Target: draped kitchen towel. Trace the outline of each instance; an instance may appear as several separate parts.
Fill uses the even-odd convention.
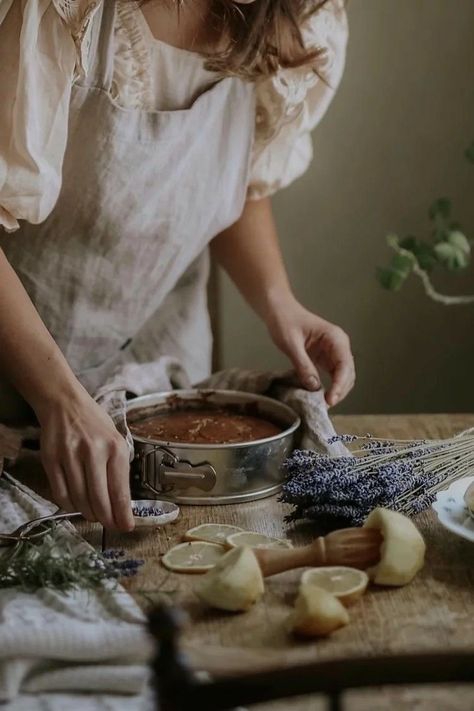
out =
[[[33,593],[22,592],[14,588],[0,590],[0,702],[14,699],[20,694],[34,694],[42,692],[84,692],[98,694],[114,694],[137,695],[143,693],[148,676],[148,661],[152,652],[152,645],[147,633],[143,614],[129,594],[120,586],[113,588],[105,586],[96,590],[77,590],[64,594],[46,588]],[[55,511],[57,507],[20,484],[14,485],[0,478],[0,532],[10,532],[26,521]],[[71,548],[79,553],[90,548],[70,524],[61,524],[59,529]]]
[[[314,449],[335,456],[347,455],[348,451],[342,443],[335,443],[329,447],[327,440],[336,434],[329,417],[323,390],[312,392],[302,389],[298,384],[293,371],[284,371],[268,372],[235,368],[218,372],[194,386],[201,389],[216,389],[235,390],[270,396],[290,405],[300,417],[302,422],[300,446],[306,449]],[[171,358],[162,358],[153,363],[129,364],[121,367],[116,374],[96,395],[96,399],[109,413],[122,433],[126,437],[133,458],[133,442],[126,421],[126,407],[127,397],[144,395],[155,392],[164,392],[176,389],[190,388],[191,384],[179,362]]]
[[[190,388],[235,390],[270,396],[282,401],[294,409],[302,421],[300,445],[302,449],[312,449],[327,453],[331,456],[346,456],[350,454],[344,444],[336,442],[329,447],[327,441],[336,434],[329,416],[323,389],[312,393],[299,387],[294,371],[264,371],[240,369],[228,369],[216,373],[197,384],[192,385],[181,363],[176,358],[162,357],[153,362],[120,364],[112,377],[103,376],[104,385],[95,392],[95,398],[113,419],[118,429],[126,439],[132,461],[134,454],[133,440],[126,422],[126,408],[128,398],[154,393]],[[16,459],[22,439],[38,439],[39,428],[31,427],[15,430],[0,425],[0,456]]]

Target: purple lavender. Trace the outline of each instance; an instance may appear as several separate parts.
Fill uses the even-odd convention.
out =
[[[148,507],[142,506],[133,506],[132,511],[133,515],[139,517],[157,517],[162,516],[165,512],[161,507],[157,506],[152,506]]]
[[[103,559],[104,558],[108,560],[117,560],[123,558],[125,555],[125,551],[122,549],[108,549],[102,552]]]
[[[397,444],[382,440],[369,442],[362,450],[362,456],[331,457],[311,451],[296,450],[285,462],[286,477],[280,501],[294,505],[294,511],[286,518],[290,521],[301,519],[316,519],[320,522],[342,525],[361,525],[370,512],[377,506],[398,510],[402,508],[408,512],[417,513],[428,507],[434,499],[431,489],[445,476],[426,471],[425,461],[428,455],[435,455],[446,446],[439,443],[430,448],[417,441],[403,446],[402,454],[398,455]],[[350,442],[350,436],[345,436],[331,441]]]
[[[102,569],[106,572],[106,576],[112,578],[131,577],[136,575],[140,567],[143,566],[145,561],[140,559],[129,559],[125,557],[125,551],[120,549],[110,549],[104,551],[93,559],[93,565],[98,568]]]
[[[358,439],[360,439],[358,437],[354,435],[343,434],[341,435],[336,435],[331,437],[327,440],[327,444],[331,445],[338,442],[343,443],[352,443]]]

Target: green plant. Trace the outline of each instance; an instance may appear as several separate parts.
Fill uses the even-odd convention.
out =
[[[447,198],[438,198],[429,209],[429,216],[432,226],[430,239],[423,240],[411,235],[403,238],[393,234],[388,235],[387,242],[390,248],[395,252],[388,266],[377,269],[377,277],[383,288],[393,291],[399,291],[412,273],[420,279],[427,295],[434,300],[447,305],[474,303],[474,295],[462,296],[448,296],[437,292],[431,280],[431,276],[435,270],[440,269],[450,272],[457,272],[469,266],[471,262],[471,241],[467,238],[458,222],[453,218],[451,201]],[[474,165],[474,140],[465,152],[465,157]]]

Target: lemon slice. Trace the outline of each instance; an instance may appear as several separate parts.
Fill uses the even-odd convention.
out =
[[[301,580],[302,585],[312,585],[331,593],[346,605],[350,604],[363,595],[367,587],[369,580],[368,575],[363,571],[353,568],[341,566],[313,568],[308,570],[303,573]]]
[[[226,546],[226,539],[233,534],[243,532],[243,529],[236,526],[216,523],[206,523],[193,528],[187,531],[184,538],[189,541],[205,541]]]
[[[200,541],[193,541],[180,544],[170,549],[162,558],[162,562],[165,567],[173,572],[194,574],[195,573],[204,573],[212,569],[226,553],[224,546],[212,543]]]
[[[276,549],[283,548],[287,549],[293,547],[289,540],[276,538],[255,532],[242,531],[228,536],[226,540],[228,546],[233,548],[243,546],[247,546],[253,548]]]

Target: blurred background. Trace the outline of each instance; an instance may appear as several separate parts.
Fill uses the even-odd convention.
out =
[[[355,391],[335,411],[349,413],[450,412],[474,411],[474,306],[445,306],[429,301],[417,279],[412,276],[399,294],[382,290],[375,277],[376,266],[387,264],[391,255],[384,239],[389,232],[429,237],[428,208],[435,198],[448,195],[454,203],[454,213],[468,235],[474,237],[474,168],[462,155],[474,137],[474,0],[349,0],[350,38],[346,70],[341,87],[325,118],[314,133],[315,159],[309,172],[293,186],[276,196],[274,205],[286,261],[296,293],[306,306],[342,326],[351,336],[359,376]],[[220,274],[219,366],[226,367],[286,368],[288,362],[275,349],[262,326],[224,276]],[[450,293],[474,293],[474,268],[457,275],[445,275],[435,281],[439,290]]]

